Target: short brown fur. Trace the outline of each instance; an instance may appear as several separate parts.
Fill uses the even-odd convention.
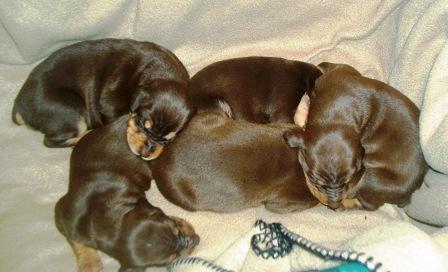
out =
[[[95,255],[95,250],[100,250],[118,260],[121,266],[120,271],[142,271],[148,266],[165,264],[177,257],[188,255],[199,242],[199,238],[195,233],[193,227],[184,220],[176,217],[169,217],[158,208],[151,205],[146,198],[145,191],[149,189],[152,177],[150,168],[146,162],[133,155],[129,149],[126,138],[128,116],[123,116],[109,125],[94,130],[80,140],[73,150],[70,163],[70,176],[68,192],[57,202],[55,210],[56,227],[67,239],[72,246],[78,260],[79,270],[84,271],[95,271],[101,267]]]
[[[284,213],[302,210],[310,207],[318,203],[309,191],[306,185],[302,169],[298,167],[297,152],[286,145],[282,138],[283,133],[295,125],[279,124],[264,125],[232,120],[218,113],[205,112],[194,116],[187,127],[173,144],[156,160],[150,162],[154,178],[160,191],[168,200],[185,209],[194,211],[201,210],[220,212],[232,212],[256,206],[263,205],[270,211],[278,213]]]
[[[420,187],[428,167],[424,159],[419,142],[419,130],[418,125],[419,111],[412,101],[391,86],[376,80],[364,77],[353,67],[342,64],[323,63],[317,66],[325,73],[316,81],[315,89],[309,93],[310,107],[305,125],[300,129],[294,129],[286,133],[285,137],[291,147],[299,147],[299,160],[313,191],[318,191],[326,195],[326,198],[320,197],[320,201],[334,209],[339,208],[345,198],[357,198],[365,209],[373,210],[386,203],[396,204],[402,206],[407,204],[413,192]]]
[[[308,63],[280,58],[254,56],[224,60],[214,63],[204,68],[193,76],[190,82],[190,95],[199,112],[204,111],[222,111],[222,102],[227,103],[232,114],[226,113],[234,119],[258,123],[292,123],[294,113],[302,95],[307,91],[313,89],[315,81],[322,73],[313,65]]]
[[[13,122],[19,125],[24,124],[45,134],[44,143],[47,147],[62,147],[73,146],[89,130],[108,124],[123,115],[133,112],[137,117],[140,133],[147,135],[147,148],[137,148],[145,154],[139,154],[146,159],[155,159],[161,150],[153,147],[159,147],[164,141],[163,137],[172,132],[179,132],[186,124],[192,114],[193,108],[187,96],[189,76],[184,66],[172,52],[156,44],[125,39],[101,39],[81,42],[59,49],[34,68],[23,85],[15,100],[12,115]],[[153,124],[150,129],[143,127],[149,118]],[[83,126],[78,126],[82,120]]]

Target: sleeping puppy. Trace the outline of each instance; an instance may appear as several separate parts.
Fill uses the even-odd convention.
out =
[[[97,40],[80,42],[58,50],[33,69],[15,100],[12,115],[13,121],[17,124],[24,124],[45,134],[44,143],[47,147],[61,147],[72,146],[89,130],[107,124],[124,114],[131,112],[143,140],[129,142],[132,151],[145,159],[154,159],[184,126],[191,115],[192,107],[187,98],[187,91],[189,76],[181,62],[168,50],[153,43],[114,39]]]
[[[234,119],[258,123],[293,123],[292,117],[303,94],[313,88],[315,81],[322,73],[314,65],[302,62],[270,57],[243,57],[216,62],[204,68],[193,76],[190,83],[190,95],[199,112],[204,111],[224,111]]]
[[[256,206],[263,205],[269,210],[276,213],[284,213],[302,210],[319,203],[309,191],[306,185],[302,169],[297,166],[297,151],[288,147],[282,138],[283,133],[295,125],[277,124],[263,125],[234,120],[218,112],[203,112],[193,117],[189,124],[175,142],[156,160],[149,162],[154,178],[161,193],[171,202],[185,209],[192,211],[204,210],[218,212],[233,212]]]
[[[299,147],[299,161],[305,173],[310,191],[323,203],[333,209],[343,208],[340,203],[345,199],[356,199],[365,209],[374,210],[385,203],[395,204],[402,206],[407,204],[413,192],[421,186],[427,168],[419,143],[419,130],[418,126],[419,110],[408,98],[392,87],[382,82],[364,77],[352,67],[342,64],[322,63],[317,66],[325,73],[316,81],[315,89],[311,91],[309,97],[305,95],[300,103],[294,120],[303,129],[294,129],[283,135],[291,147]]]
[[[57,203],[55,209],[55,220],[58,230],[66,237],[76,256],[78,265],[80,271],[101,271],[102,264],[95,250],[100,250],[118,260],[121,266],[120,271],[143,271],[148,266],[164,264],[180,256],[190,254],[199,241],[199,237],[195,233],[192,226],[182,219],[168,216],[158,208],[151,205],[146,199],[145,192],[150,188],[151,172],[147,163],[135,156],[130,152],[126,142],[127,127],[128,117],[122,116],[110,125],[94,130],[80,140],[73,150],[70,163],[70,178],[68,191]]]

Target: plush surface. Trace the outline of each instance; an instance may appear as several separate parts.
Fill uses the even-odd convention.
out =
[[[447,15],[448,1],[345,1],[341,2],[327,1],[221,1],[204,3],[198,0],[180,1],[155,0],[151,1],[111,0],[96,1],[84,0],[75,1],[1,0],[0,5],[0,89],[3,97],[0,103],[1,146],[0,171],[0,271],[75,271],[74,258],[67,243],[54,227],[53,218],[54,203],[67,189],[69,149],[48,149],[43,146],[41,134],[12,124],[10,114],[14,98],[32,68],[54,50],[80,40],[108,37],[123,37],[156,42],[174,51],[192,74],[208,64],[226,58],[253,55],[277,56],[311,62],[317,64],[322,61],[344,62],[355,66],[365,75],[388,82],[408,96],[422,109],[420,122],[422,147],[429,164],[438,171],[448,174],[448,93],[446,89],[448,77]],[[193,224],[202,240],[195,254],[213,260],[233,242],[249,230],[256,219],[282,222],[287,226],[300,225],[301,233],[318,242],[325,242],[329,245],[344,242],[356,234],[392,219],[407,220],[402,210],[387,206],[376,212],[336,214],[322,207],[301,213],[286,215],[274,215],[261,208],[225,215],[203,212],[189,213],[174,206],[163,199],[154,186],[148,194],[151,202],[160,207],[168,214],[182,216]],[[446,220],[448,211],[446,192],[448,177],[441,174],[435,183],[430,175],[425,182],[425,188],[415,194],[416,200],[406,209],[416,219],[441,225],[448,225]],[[116,261],[104,257],[106,271],[114,271],[117,267]],[[153,268],[149,271],[157,271],[163,268]]]
[[[175,261],[169,267],[169,272],[187,272],[191,271],[214,272],[226,272],[230,270],[237,272],[253,271],[262,272],[274,271],[278,272],[320,270],[332,268],[342,265],[348,260],[357,261],[363,264],[368,268],[379,272],[388,271],[399,271],[414,272],[425,271],[430,267],[432,272],[445,272],[448,265],[448,249],[445,243],[448,238],[448,227],[430,236],[409,223],[400,221],[392,221],[385,224],[374,227],[357,235],[342,245],[330,248],[316,244],[300,234],[301,229],[297,227],[296,232],[283,226],[278,227],[261,222],[262,228],[259,222],[252,229],[233,244],[214,260],[206,260],[195,257],[189,257]],[[256,253],[260,246],[266,255]],[[332,256],[327,260],[319,255]],[[360,271],[347,269],[337,271]],[[278,255],[271,254],[274,250]],[[287,246],[292,246],[290,250]],[[296,237],[289,240],[290,237]]]

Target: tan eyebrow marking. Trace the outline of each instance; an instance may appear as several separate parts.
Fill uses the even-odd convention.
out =
[[[146,119],[144,123],[144,127],[147,129],[150,129],[153,125],[153,121],[150,119]]]

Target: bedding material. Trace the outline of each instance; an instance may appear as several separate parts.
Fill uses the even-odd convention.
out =
[[[410,205],[404,210],[387,205],[375,212],[357,211],[337,213],[320,206],[303,212],[278,216],[260,208],[229,214],[217,214],[206,212],[187,212],[167,202],[160,194],[154,184],[147,194],[149,201],[163,209],[167,214],[181,217],[193,224],[202,240],[194,255],[213,260],[231,244],[249,230],[256,219],[281,223],[312,240],[329,246],[343,244],[356,235],[376,226],[395,220],[409,221],[405,211],[417,220],[443,226],[448,225],[448,65],[447,21],[448,15],[448,0],[332,1],[201,1],[131,0],[75,1],[1,0],[0,5],[0,129],[0,200],[0,271],[76,271],[74,257],[67,243],[55,228],[53,212],[55,202],[67,191],[70,149],[51,149],[43,147],[41,134],[13,124],[10,118],[13,100],[32,68],[58,48],[82,40],[110,37],[152,41],[172,50],[186,66],[191,75],[212,62],[228,58],[255,55],[274,56],[306,61],[317,64],[323,61],[349,63],[365,75],[388,83],[408,96],[421,109],[420,124],[420,141],[426,160],[435,171],[427,175],[423,188],[416,192]],[[112,259],[102,254],[106,271],[116,271],[119,265]],[[164,271],[164,268],[152,268],[148,271]]]
[[[347,261],[364,265],[356,269],[341,268],[336,271],[398,271],[415,272],[426,271],[430,267],[431,272],[445,272],[448,264],[448,251],[444,243],[448,237],[448,227],[430,236],[409,223],[401,221],[392,221],[367,230],[359,234],[340,246],[330,248],[315,243],[300,234],[300,227],[295,232],[278,223],[271,224],[258,220],[250,231],[240,238],[213,261],[195,257],[187,257],[175,261],[167,268],[171,272],[187,272],[192,271],[215,272],[233,271],[237,272],[252,271],[262,272],[275,271],[279,272],[288,271],[295,271],[324,270],[346,265]]]

